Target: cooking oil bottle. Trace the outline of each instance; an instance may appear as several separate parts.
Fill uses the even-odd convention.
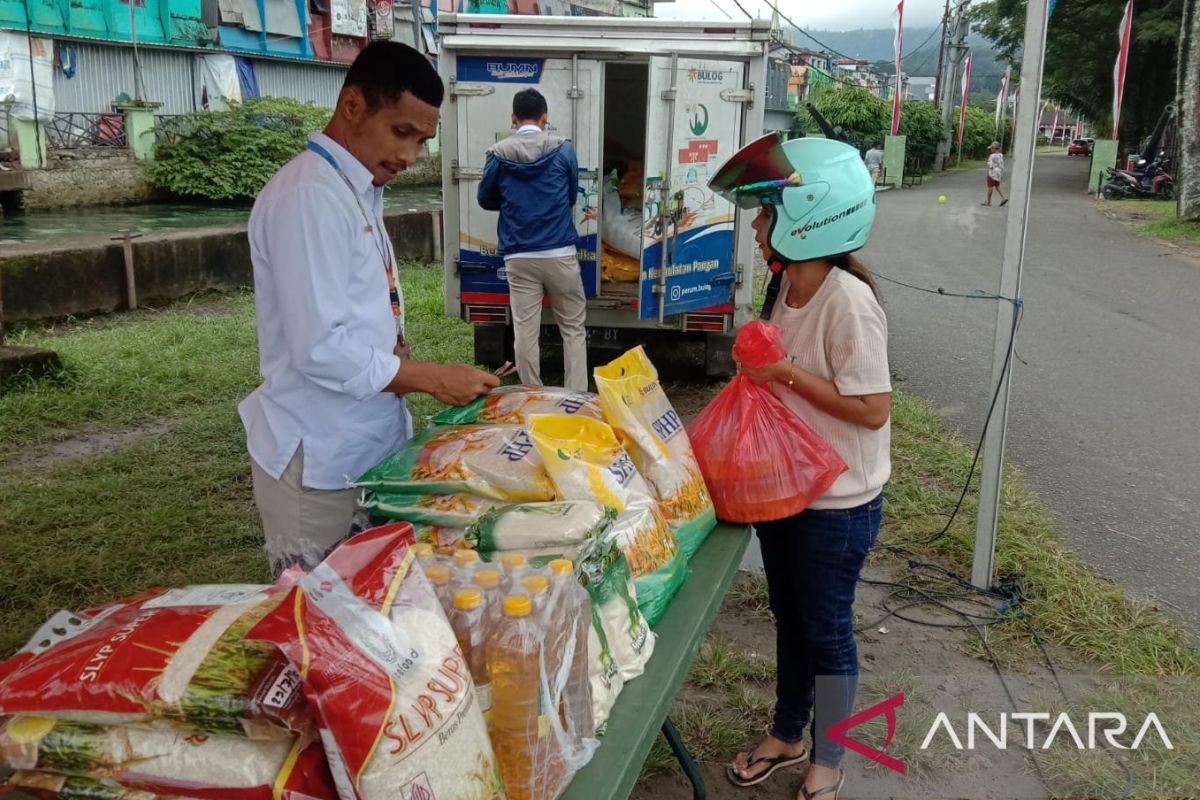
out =
[[[591,601],[586,591],[578,582],[574,573],[574,563],[568,559],[557,559],[550,562],[551,583],[549,608],[563,627],[563,658],[570,658],[569,675],[560,712],[563,725],[576,741],[594,737],[595,731],[587,649],[591,623]]]
[[[450,621],[475,685],[476,696],[486,721],[490,716],[490,710],[492,706],[492,691],[487,669],[486,640],[484,634],[483,592],[476,588],[465,588],[457,591],[454,597],[454,608]]]

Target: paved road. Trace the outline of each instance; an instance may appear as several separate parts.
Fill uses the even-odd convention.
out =
[[[1018,354],[1028,363],[1015,366],[1008,446],[1009,459],[1022,467],[1062,527],[1067,543],[1096,571],[1121,583],[1135,596],[1158,599],[1195,633],[1200,633],[1200,363],[1200,263],[1164,245],[1138,237],[1100,214],[1083,192],[1088,162],[1059,155],[1038,156],[1023,291],[1027,309],[1018,340]],[[862,258],[880,274],[914,284],[956,291],[997,290],[1007,209],[982,207],[983,172],[943,176],[924,187],[880,194],[878,222]],[[928,398],[966,435],[977,438],[989,402],[995,303],[938,297],[881,283],[890,322],[892,364],[910,390]],[[940,193],[950,198],[944,207],[935,201]]]

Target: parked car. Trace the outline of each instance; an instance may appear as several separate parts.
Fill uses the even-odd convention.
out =
[[[1067,151],[1068,156],[1080,155],[1081,156],[1091,156],[1092,152],[1092,141],[1088,139],[1080,138],[1072,141]]]

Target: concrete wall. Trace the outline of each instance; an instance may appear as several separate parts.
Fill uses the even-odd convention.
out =
[[[0,253],[4,313],[7,321],[50,318],[108,312],[126,307],[126,288],[122,246],[103,240],[89,240],[72,245],[66,242],[24,246]],[[194,230],[162,232],[134,241],[135,274],[139,303],[160,303],[202,290],[253,285],[252,271],[245,225]],[[441,211],[420,211],[388,215],[387,224],[398,258],[427,262],[439,259]]]
[[[113,205],[148,202],[153,192],[146,178],[144,163],[136,161],[126,148],[111,151],[99,150],[51,150],[47,168],[28,171],[31,181],[31,189],[25,191],[23,196],[25,208],[73,207],[95,205]]]

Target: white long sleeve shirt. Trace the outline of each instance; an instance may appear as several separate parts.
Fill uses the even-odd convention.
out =
[[[315,489],[341,489],[398,448],[411,436],[412,421],[402,398],[384,390],[399,369],[400,360],[394,353],[398,335],[381,247],[389,258],[393,255],[384,233],[382,188],[373,186],[371,173],[353,155],[321,133],[309,138],[333,156],[351,183],[350,187],[318,153],[307,150],[286,164],[262,190],[251,212],[248,230],[253,268],[262,384],[239,405],[251,457],[269,474],[278,479],[301,443],[304,449],[303,485]],[[370,232],[355,198],[355,192],[372,222]]]

